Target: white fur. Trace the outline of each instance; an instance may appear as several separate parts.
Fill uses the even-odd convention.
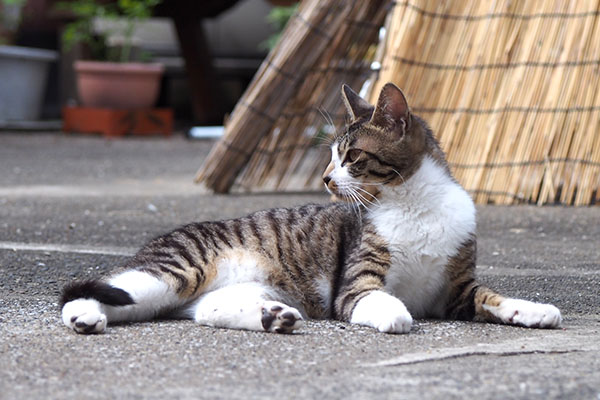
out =
[[[277,316],[268,330],[272,332],[281,327],[286,313],[292,313],[295,324],[287,329],[291,331],[300,327],[302,323],[302,317],[299,311],[282,303],[266,300],[274,296],[270,288],[258,283],[239,283],[221,288],[204,294],[191,306],[190,311],[195,321],[201,324],[210,326],[259,331],[263,331],[262,318],[264,312],[272,312]]]
[[[168,285],[167,283],[147,273],[139,271],[127,271],[114,277],[107,282],[111,285],[124,290],[131,296],[135,303],[134,305],[120,306],[115,307],[103,305],[102,307],[108,318],[108,322],[125,321],[138,321],[152,319],[165,310],[177,308],[185,303]]]
[[[100,333],[105,330],[107,323],[106,315],[103,313],[101,304],[97,301],[93,299],[77,299],[64,304],[62,311],[62,319],[64,324],[68,327],[80,333]]]
[[[332,284],[331,280],[325,277],[321,276],[315,280],[315,286],[319,295],[320,299],[321,306],[326,310],[326,315],[330,315],[331,309],[330,311],[332,298]]]
[[[392,333],[409,333],[412,323],[412,317],[403,303],[397,298],[381,291],[373,291],[366,296],[359,300],[353,311],[350,322],[357,324],[369,326],[377,329],[381,332]]]
[[[264,270],[259,264],[258,255],[245,251],[233,251],[223,256],[217,263],[217,274],[214,280],[206,287],[206,291],[210,291],[234,284],[249,282],[265,282],[266,278],[266,274]]]
[[[475,209],[472,200],[460,185],[454,181],[436,161],[427,155],[413,176],[400,185],[392,187],[383,186],[379,203],[371,208],[368,216],[374,224],[379,234],[388,241],[392,260],[392,265],[386,277],[386,291],[401,299],[413,316],[418,318],[427,316],[438,317],[442,316],[446,293],[447,281],[445,267],[450,257],[456,255],[459,248],[475,230]]]
[[[498,318],[504,323],[528,327],[555,328],[561,325],[562,319],[560,311],[554,305],[537,303],[518,299],[504,299],[499,306],[495,307],[483,304],[484,309],[491,313]]]
[[[107,324],[120,321],[136,321],[152,319],[162,312],[179,307],[184,303],[166,283],[147,273],[139,271],[127,271],[112,278],[107,282],[112,286],[122,289],[128,293],[134,301],[133,305],[119,306],[111,306],[101,303],[96,300],[83,298],[74,300],[65,304],[62,311],[62,318],[65,325],[80,333],[99,333],[104,331]]]
[[[350,175],[346,166],[342,166],[342,161],[339,157],[338,150],[338,143],[334,143],[331,148],[332,154],[332,161],[334,165],[334,169],[330,172],[329,176],[336,184],[342,191],[346,185],[357,182]]]

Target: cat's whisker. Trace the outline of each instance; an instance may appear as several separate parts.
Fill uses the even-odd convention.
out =
[[[324,108],[320,107],[319,106],[318,110],[323,117],[329,125],[331,125],[335,130],[335,125],[331,116]]]
[[[376,205],[364,196],[355,190],[353,191],[354,195],[359,203],[364,207],[368,209],[367,204],[374,206]]]
[[[358,206],[359,203],[357,198],[354,192],[350,191],[347,192],[348,196],[351,200],[352,204],[356,207],[357,207],[357,210],[361,210],[360,209]]]
[[[354,199],[361,205],[366,209],[369,209],[363,200],[367,200],[357,192],[354,187],[348,185],[347,190],[349,190],[351,194],[352,193]]]
[[[326,123],[324,127],[330,126],[333,130],[333,134],[328,133],[320,139],[320,145],[325,145],[329,148],[335,140],[336,134],[336,130],[335,125],[333,120],[327,111],[321,107],[319,107],[318,110],[321,115],[324,119]]]
[[[396,173],[400,178],[402,180],[403,184],[405,183],[405,179],[404,178],[396,169],[392,168],[392,171]]]
[[[361,182],[361,185],[368,186],[381,186],[385,183],[369,182]]]
[[[352,210],[359,218],[362,218],[362,213],[361,215],[360,207],[357,205],[355,200],[351,193],[344,193],[342,194],[344,198],[348,199],[349,203],[351,204]]]
[[[369,208],[363,203],[367,203],[373,206],[380,204],[379,200],[370,193],[364,189],[360,187],[360,184],[349,182],[342,187],[347,190],[352,191],[355,196],[356,196],[358,201],[366,208]],[[359,192],[360,191],[365,193],[370,197],[378,203],[376,204],[366,196]]]
[[[359,186],[357,186],[356,189],[367,194],[372,200],[370,201],[368,197],[362,194],[360,194],[363,199],[368,202],[372,205],[376,205],[373,201],[374,201],[378,204],[377,205],[380,205],[379,199],[378,199],[372,194]]]
[[[349,184],[345,184],[347,185],[344,185],[340,188],[343,193],[345,197],[349,199],[351,204],[358,210],[358,214],[361,215],[360,205],[361,205],[366,208],[366,207],[360,200],[357,195],[357,192],[354,190],[352,188]]]
[[[330,148],[334,142],[335,138],[328,134],[327,135],[318,137],[320,136],[317,135],[314,139],[313,146],[316,147],[323,147]]]
[[[318,141],[316,145],[318,147],[325,147],[330,148],[333,143],[334,139],[330,137],[328,137]]]

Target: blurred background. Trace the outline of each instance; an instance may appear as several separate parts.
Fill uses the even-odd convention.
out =
[[[0,127],[22,127],[53,128],[60,127],[61,110],[64,105],[80,105],[74,61],[82,59],[113,61],[110,52],[96,47],[101,46],[110,48],[131,45],[129,60],[159,63],[164,66],[154,106],[172,108],[177,126],[208,125],[222,125],[224,116],[230,111],[247,86],[286,20],[286,8],[294,5],[292,1],[243,0],[190,1],[174,0],[154,1],[108,1],[0,0],[0,70],[5,84],[18,78],[8,79],[8,68],[12,76],[23,70],[9,56],[26,63],[38,62],[43,65],[25,77],[25,86],[42,86],[34,89],[42,100],[31,100],[24,105],[30,110],[7,110],[14,106],[16,92],[25,91],[24,86],[5,88],[0,82]],[[132,30],[128,25],[130,21],[135,21]],[[48,78],[32,80],[31,76]],[[31,110],[39,105],[39,110]]]
[[[339,93],[345,83],[374,105],[384,83],[393,82],[404,91],[412,111],[427,120],[447,156],[452,173],[479,204],[539,204],[592,205],[600,203],[600,0],[572,1],[457,0],[440,2],[425,0],[371,0],[362,2],[339,0],[0,0],[0,129],[102,134],[106,137],[184,133],[191,138],[219,138],[199,168],[195,179],[216,193],[268,191],[322,191],[321,175],[330,157],[326,142],[345,122],[346,115]]]

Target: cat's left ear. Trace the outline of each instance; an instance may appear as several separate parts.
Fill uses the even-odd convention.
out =
[[[378,100],[371,122],[373,125],[388,129],[393,129],[402,128],[404,134],[408,128],[410,123],[410,111],[405,97],[401,90],[392,83],[386,83],[381,91]]]
[[[373,106],[366,101],[355,92],[347,85],[343,84],[342,87],[342,98],[347,110],[350,115],[352,121],[354,121],[361,117],[366,116],[370,116],[373,111]]]

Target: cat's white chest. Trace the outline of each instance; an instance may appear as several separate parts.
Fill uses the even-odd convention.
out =
[[[372,210],[369,216],[377,231],[387,242],[392,259],[392,265],[386,277],[386,291],[401,299],[414,317],[440,316],[443,311],[445,297],[447,293],[447,274],[445,268],[448,261],[470,237],[475,232],[475,209],[472,201],[466,192],[445,173],[432,159],[426,158],[417,172],[399,188],[388,190],[382,198],[381,205]]]

